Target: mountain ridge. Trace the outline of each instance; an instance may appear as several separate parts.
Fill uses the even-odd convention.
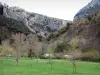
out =
[[[76,21],[80,19],[81,18],[87,17],[88,15],[93,13],[100,12],[100,0],[92,0],[91,2],[86,5],[86,6],[79,10],[78,14],[77,12],[76,15],[74,17],[74,22],[76,19]]]
[[[54,18],[39,14],[25,11],[24,9],[17,7],[9,7],[8,5],[0,3],[0,11],[1,15],[4,15],[5,17],[14,19],[23,23],[31,32],[41,36],[43,37],[47,37],[44,35],[47,35],[51,33],[52,32],[58,31],[60,29],[66,26],[68,22],[69,23],[72,21],[60,19]]]

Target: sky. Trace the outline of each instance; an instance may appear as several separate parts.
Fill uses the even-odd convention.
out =
[[[26,10],[26,11],[33,12],[49,16],[49,17],[53,17],[67,20],[73,20],[73,18],[77,12],[91,1],[92,0],[0,0],[0,2],[5,3],[10,6],[17,6]]]

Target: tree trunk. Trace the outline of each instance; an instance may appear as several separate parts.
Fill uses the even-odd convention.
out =
[[[51,59],[49,54],[49,65],[51,63]]]
[[[50,54],[49,56],[49,62],[51,70],[52,70],[52,64]]]
[[[76,65],[75,61],[72,62],[73,66],[73,75],[76,74]]]
[[[36,57],[37,61],[36,62],[37,64],[39,59],[37,55]]]
[[[52,69],[52,62],[50,63],[51,65],[51,71]]]
[[[75,74],[74,69],[74,65],[73,68],[73,75]]]
[[[74,71],[76,74],[76,62],[74,65]]]
[[[19,61],[20,60],[16,59],[17,64],[16,65],[18,66]]]

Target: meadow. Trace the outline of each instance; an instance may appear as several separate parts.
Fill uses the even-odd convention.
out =
[[[52,68],[51,70],[51,65],[49,64],[49,60],[47,59],[30,59],[28,58],[24,59],[26,58],[21,58],[19,62],[19,64],[20,65],[16,66],[16,62],[15,59],[10,57],[11,58],[4,57],[0,57],[0,75],[73,75],[73,70],[71,62],[66,60],[52,60]],[[75,75],[100,75],[100,63],[92,62],[87,62],[83,61],[85,62],[81,61],[76,61],[77,69],[77,71]]]

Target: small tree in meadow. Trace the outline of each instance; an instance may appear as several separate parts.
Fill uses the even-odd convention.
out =
[[[73,65],[73,75],[76,73],[76,64],[75,59],[77,55],[77,52],[76,52],[78,48],[78,40],[76,39],[72,39],[70,43],[71,47],[72,54],[70,55],[72,56],[71,61]]]
[[[49,58],[49,63],[51,66],[51,71],[52,69],[52,60],[50,60],[54,57],[54,53],[52,49],[53,48],[48,48]]]
[[[12,37],[13,41],[12,46],[14,48],[15,56],[17,64],[18,65],[21,54],[21,50],[23,50],[25,46],[26,42],[25,38],[26,40],[26,36],[24,34],[20,33],[16,34],[13,34]]]

